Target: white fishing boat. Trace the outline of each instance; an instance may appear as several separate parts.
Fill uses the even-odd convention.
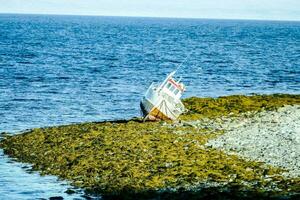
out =
[[[176,120],[185,110],[184,106],[180,99],[182,95],[185,90],[184,84],[179,81],[176,81],[173,77],[177,71],[172,71],[161,84],[152,83],[145,94],[141,101],[140,105],[144,120]]]

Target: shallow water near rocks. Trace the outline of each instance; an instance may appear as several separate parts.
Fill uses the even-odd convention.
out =
[[[300,93],[300,22],[245,21],[233,20],[209,20],[97,17],[63,16],[19,15],[0,15],[0,131],[15,133],[36,127],[48,126],[88,121],[97,121],[130,118],[139,115],[139,99],[152,81],[160,81],[191,53],[191,55],[178,71],[187,85],[186,96],[217,96],[233,94],[267,93]],[[37,173],[29,174],[22,168],[23,164],[12,162],[0,153],[0,199],[15,199],[48,198],[52,196],[62,196],[70,199],[64,192],[68,186],[52,177],[40,177]]]
[[[5,155],[4,155],[2,150],[0,150],[0,160],[1,158],[0,167],[0,199],[27,199],[29,200],[34,199],[54,197],[62,197],[65,199],[85,199],[80,195],[84,194],[82,192],[77,190],[77,193],[70,195],[65,193],[70,187],[68,183],[64,181],[58,181],[56,176],[45,176],[41,177],[37,172],[29,172],[25,170],[30,168],[29,164],[24,164],[13,161]]]

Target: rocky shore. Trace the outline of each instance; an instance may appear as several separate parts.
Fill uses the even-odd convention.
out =
[[[230,154],[235,154],[247,159],[260,161],[274,166],[283,168],[289,170],[284,175],[291,177],[300,177],[300,108],[299,104],[294,106],[285,106],[274,111],[265,111],[255,114],[250,117],[246,115],[242,117],[224,121],[220,124],[221,128],[225,130],[225,133],[221,136],[215,139],[209,141],[206,145],[215,148],[221,149]]]
[[[181,116],[180,122],[148,122],[144,123],[139,119],[108,122],[99,122],[33,129],[17,135],[4,134],[0,144],[5,153],[21,162],[32,163],[32,169],[45,174],[50,174],[71,181],[74,186],[84,188],[88,193],[99,194],[105,199],[117,198],[122,199],[138,198],[147,199],[180,199],[184,198],[197,199],[215,198],[220,199],[261,199],[265,198],[286,199],[298,198],[300,194],[299,159],[299,116],[300,95],[263,95],[241,96],[237,95],[217,98],[201,98],[193,97],[184,100],[184,104],[189,111]]]

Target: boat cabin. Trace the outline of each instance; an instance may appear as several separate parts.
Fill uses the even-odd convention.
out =
[[[183,84],[178,81],[177,83],[172,77],[169,77],[165,83],[162,88],[162,91],[166,93],[172,97],[176,99],[179,99],[182,95],[185,89]]]
[[[185,90],[185,86],[180,82],[180,78],[177,82],[173,77],[176,71],[172,71],[161,84],[157,85],[153,83],[150,86],[142,99],[140,104],[142,113],[144,117],[144,121],[148,119],[153,120],[159,119],[162,120],[169,120],[167,119],[176,120],[179,115],[185,111],[184,104],[179,100]]]

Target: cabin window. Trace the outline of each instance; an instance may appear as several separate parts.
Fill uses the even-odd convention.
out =
[[[176,88],[172,85],[170,89],[171,92],[173,92]]]
[[[170,89],[171,85],[171,83],[168,83],[167,86],[168,89]]]
[[[175,96],[176,95],[180,92],[179,91],[177,88],[174,92]]]

